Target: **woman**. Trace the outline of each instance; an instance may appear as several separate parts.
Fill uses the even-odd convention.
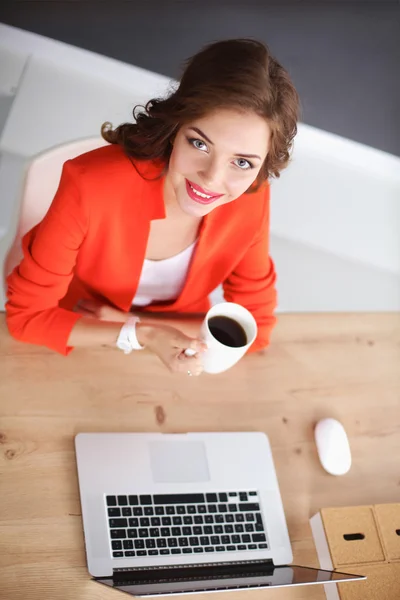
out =
[[[7,324],[12,335],[22,341],[44,345],[66,355],[74,347],[115,346],[127,352],[145,347],[153,352],[173,371],[196,375],[201,372],[201,352],[205,349],[200,340],[188,337],[168,321],[153,317],[157,313],[205,313],[209,307],[209,294],[222,282],[225,299],[246,306],[258,323],[258,335],[250,351],[267,347],[275,318],[273,314],[276,303],[274,266],[268,254],[269,224],[269,177],[277,177],[288,162],[298,117],[298,96],[287,73],[263,44],[252,40],[224,40],[208,46],[188,61],[178,88],[165,99],[153,99],[136,117],[136,123],[122,125],[113,130],[105,123],[101,134],[110,144],[65,162],[57,193],[45,218],[23,238],[24,259],[8,278]],[[187,347],[197,352],[193,357],[184,355]],[[139,320],[133,316],[138,309],[144,315]]]

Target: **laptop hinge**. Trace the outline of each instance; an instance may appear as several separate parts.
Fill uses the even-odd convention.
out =
[[[114,569],[113,574],[114,585],[125,585],[167,583],[174,581],[207,580],[216,579],[228,579],[234,577],[241,577],[241,578],[273,575],[275,567],[271,559],[264,560],[244,561],[239,561],[182,565],[168,565]]]

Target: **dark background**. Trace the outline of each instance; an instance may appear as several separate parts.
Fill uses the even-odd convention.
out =
[[[207,43],[220,39],[234,37],[254,37],[268,44],[276,57],[289,70],[302,99],[303,122],[400,156],[400,2],[396,0],[299,0],[272,2],[265,0],[149,0],[133,1],[91,0],[13,0],[0,5],[0,21],[170,76],[178,78],[183,61]]]

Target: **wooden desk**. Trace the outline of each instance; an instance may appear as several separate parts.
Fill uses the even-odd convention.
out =
[[[228,373],[191,378],[169,374],[157,358],[145,352],[127,356],[112,350],[74,351],[67,359],[46,350],[15,342],[8,336],[2,314],[0,318],[0,390],[1,406],[0,429],[1,492],[0,497],[0,598],[10,600],[115,600],[123,595],[92,581],[86,569],[73,440],[75,434],[82,431],[150,431],[173,432],[191,431],[260,430],[268,433],[271,442],[296,563],[311,566],[318,565],[308,519],[321,507],[393,502],[400,499],[399,457],[400,453],[400,315],[289,315],[280,317],[271,348],[265,353],[247,357]],[[349,435],[353,456],[353,466],[349,475],[339,478],[328,476],[319,465],[313,438],[313,424],[324,416],[334,416],[342,421]],[[238,593],[249,598],[322,600],[325,591],[319,586]],[[237,592],[223,595],[227,600],[240,598]]]

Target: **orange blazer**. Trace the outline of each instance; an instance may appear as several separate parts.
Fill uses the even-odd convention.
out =
[[[132,162],[118,145],[108,145],[65,162],[56,195],[44,219],[22,238],[24,258],[7,279],[6,319],[10,333],[18,340],[46,346],[65,355],[72,349],[66,345],[72,328],[81,316],[71,310],[80,298],[95,299],[129,312],[136,292],[145,255],[151,220],[165,218],[163,195],[163,178],[153,180],[160,171],[160,165],[147,161],[136,164],[145,178],[138,173]],[[242,304],[252,313],[258,323],[258,336],[250,350],[258,350],[268,345],[271,330],[276,320],[273,314],[276,305],[275,270],[269,255],[269,185],[265,185],[254,194],[244,194],[234,202],[218,207],[203,219],[198,241],[183,290],[173,302],[151,305],[143,309],[149,312],[205,313],[210,305],[209,294],[222,282],[225,300]]]

